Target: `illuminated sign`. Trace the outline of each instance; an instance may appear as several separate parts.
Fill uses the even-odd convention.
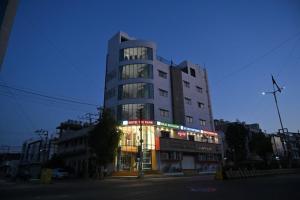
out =
[[[141,125],[139,124],[144,125],[153,125],[153,121],[145,120],[132,120],[128,121],[124,121],[123,120],[122,125]]]
[[[186,132],[180,131],[178,131],[177,135],[178,133],[178,136],[182,137],[186,137]]]
[[[200,130],[192,128],[184,127],[185,126],[180,126],[180,129],[183,130],[195,132],[200,132]]]
[[[201,130],[201,133],[208,135],[214,136],[218,136],[218,134],[214,132],[209,131]]]
[[[161,121],[157,121],[156,124],[156,125],[161,126],[169,127],[170,128],[178,129],[181,127],[178,125],[172,124],[160,122]]]

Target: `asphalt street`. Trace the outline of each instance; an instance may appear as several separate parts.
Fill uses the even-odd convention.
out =
[[[74,200],[103,199],[114,199],[139,200],[157,199],[166,200],[170,199],[174,200],[185,199],[191,200],[195,199],[220,200],[233,200],[237,199],[246,200],[268,199],[277,200],[275,199],[285,200],[300,199],[300,174],[295,175],[284,175],[268,177],[264,177],[236,180],[217,181],[211,176],[181,177],[159,178],[148,178],[143,180],[131,179],[117,179],[95,180],[84,181],[82,180],[71,180],[55,182],[49,185],[35,184],[23,184],[6,183],[2,182],[0,185],[0,200],[33,200],[40,199],[51,200],[70,199]]]

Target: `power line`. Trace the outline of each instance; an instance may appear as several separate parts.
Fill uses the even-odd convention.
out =
[[[226,75],[221,79],[217,81],[216,85],[221,84],[219,83],[223,82],[224,78],[227,78],[244,70],[251,66],[256,62],[262,59],[281,47],[288,42],[296,38],[300,35],[300,32],[297,32],[297,33],[288,38],[272,48],[263,54],[257,57],[250,62],[237,69]]]
[[[95,104],[84,102],[78,101],[70,99],[63,98],[59,97],[56,97],[40,93],[36,92],[29,91],[24,89],[14,87],[6,85],[0,84],[0,87],[2,87],[25,93],[38,96],[46,98],[51,99],[67,102],[77,104],[85,105],[90,106],[97,107],[100,106]]]

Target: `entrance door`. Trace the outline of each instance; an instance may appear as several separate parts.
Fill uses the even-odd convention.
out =
[[[194,156],[187,155],[183,155],[182,164],[182,169],[195,169],[195,161]]]

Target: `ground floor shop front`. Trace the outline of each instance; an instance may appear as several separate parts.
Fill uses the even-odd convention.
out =
[[[194,170],[198,172],[211,171],[215,171],[220,162],[221,158],[221,152],[218,135],[213,132],[188,128],[183,126],[152,121],[127,121],[120,126],[120,128],[123,132],[115,162],[115,171],[125,171],[134,172],[138,171],[141,165],[144,171],[158,171],[166,173],[179,172],[186,170]],[[142,165],[138,164],[142,159]]]

